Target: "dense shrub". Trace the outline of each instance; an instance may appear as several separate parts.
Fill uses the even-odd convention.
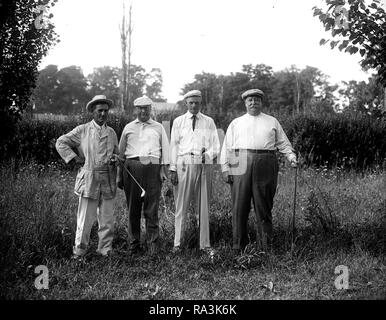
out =
[[[321,118],[313,116],[300,116],[281,120],[283,126],[290,140],[295,148],[304,158],[306,162],[317,166],[324,165],[331,167],[335,167],[354,168],[361,169],[378,165],[382,165],[386,155],[386,140],[384,139],[386,132],[386,121],[375,119],[368,116],[336,114]]]
[[[308,115],[302,115],[291,117],[276,116],[282,125],[294,147],[300,154],[307,164],[312,165],[336,166],[348,168],[356,168],[360,169],[377,165],[382,165],[386,154],[386,122],[365,116],[354,116],[339,114],[334,114],[329,116],[319,117]],[[90,120],[90,114],[85,116],[64,121],[40,120],[23,120],[18,123],[16,133],[11,141],[4,145],[0,146],[0,158],[32,159],[41,164],[61,160],[55,149],[55,141],[61,135],[69,131],[77,125]],[[126,115],[120,114],[110,114],[109,125],[114,128],[119,138],[125,125],[131,120]],[[220,115],[213,116],[217,126],[225,131],[232,120],[239,115],[235,114]],[[170,128],[174,119],[179,115],[180,111],[162,112],[155,115],[157,122],[170,121]]]

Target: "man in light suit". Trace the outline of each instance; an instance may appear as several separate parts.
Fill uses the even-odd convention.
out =
[[[212,165],[220,150],[220,146],[215,124],[212,118],[201,113],[202,101],[201,91],[197,90],[192,90],[184,95],[184,101],[188,111],[174,120],[171,134],[170,149],[171,147],[170,172],[171,181],[174,186],[174,194],[176,207],[175,216],[175,228],[174,247],[173,251],[179,252],[183,243],[186,227],[187,212],[191,201],[194,197],[196,210],[199,222],[199,246],[201,250],[212,251],[211,248],[209,232],[209,203]]]

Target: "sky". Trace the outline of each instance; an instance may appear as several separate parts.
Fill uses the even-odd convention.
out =
[[[60,37],[61,42],[51,49],[40,65],[41,69],[50,64],[55,64],[60,68],[72,65],[80,66],[86,77],[96,66],[121,66],[121,52],[119,27],[122,17],[122,1],[126,2],[126,10],[132,2],[133,33],[132,38],[132,63],[144,67],[149,73],[152,68],[160,68],[163,75],[163,89],[162,94],[169,102],[173,103],[181,99],[181,90],[184,85],[194,80],[194,75],[203,72],[208,72],[225,75],[240,71],[244,64],[265,64],[271,66],[275,72],[294,65],[301,69],[308,65],[319,68],[323,73],[329,76],[331,84],[351,80],[367,80],[371,74],[361,70],[359,63],[361,59],[360,55],[351,55],[319,44],[320,39],[330,37],[317,17],[313,17],[312,7],[321,5],[322,1],[316,0],[160,0],[60,0],[50,11],[54,16],[52,20]]]

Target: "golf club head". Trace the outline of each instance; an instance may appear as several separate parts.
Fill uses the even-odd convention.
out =
[[[141,198],[143,198],[144,197],[146,193],[144,189],[142,189]]]

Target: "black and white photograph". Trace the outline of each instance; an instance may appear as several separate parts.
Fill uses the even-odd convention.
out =
[[[115,300],[139,303],[129,305],[146,318],[208,318],[246,319],[264,301],[386,300],[386,0],[0,0],[0,301],[40,300],[75,301]]]

